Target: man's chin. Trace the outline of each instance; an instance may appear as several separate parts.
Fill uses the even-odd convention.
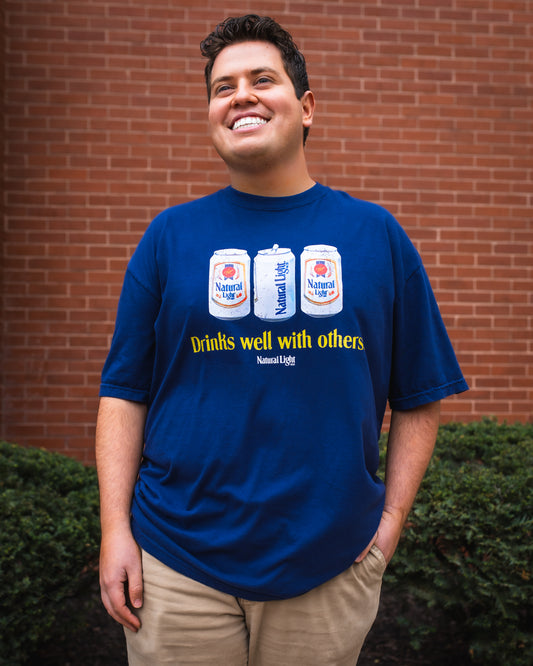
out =
[[[242,145],[231,150],[217,150],[219,155],[230,170],[244,170],[250,172],[254,172],[262,170],[268,167],[271,162],[272,157],[267,146],[261,145],[252,145],[250,141],[250,145]]]

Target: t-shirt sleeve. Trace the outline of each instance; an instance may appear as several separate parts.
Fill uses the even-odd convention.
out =
[[[125,276],[119,301],[114,332],[109,353],[103,368],[100,389],[100,396],[113,397],[139,402],[148,403],[150,399],[155,353],[155,325],[160,309],[161,301],[159,280],[157,268],[156,251],[152,230],[150,228],[141,241],[129,263]]]
[[[395,303],[392,365],[389,393],[389,403],[392,409],[405,410],[442,399],[453,394],[468,390],[445,327],[426,272],[421,262],[407,279]]]

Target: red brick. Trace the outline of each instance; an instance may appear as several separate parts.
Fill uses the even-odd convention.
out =
[[[63,451],[90,463],[94,461],[92,441],[100,369],[109,343],[121,282],[128,258],[152,217],[163,208],[226,186],[228,178],[206,135],[206,104],[199,41],[222,16],[219,4],[211,0],[197,6],[158,0],[149,3],[106,0],[96,3],[18,1],[5,4],[4,152],[5,156],[4,231],[0,267],[4,293],[2,319],[7,325],[3,340],[1,437]],[[529,26],[533,18],[530,3],[480,0],[451,8],[435,1],[386,0],[381,3],[307,3],[276,0],[268,9],[291,30],[307,54],[310,78],[318,96],[317,116],[307,150],[314,179],[389,207],[402,223],[421,252],[456,349],[474,391],[444,402],[443,419],[473,420],[487,414],[513,419],[531,419],[533,301],[531,294],[533,236],[531,231],[532,173],[530,130],[531,103]]]

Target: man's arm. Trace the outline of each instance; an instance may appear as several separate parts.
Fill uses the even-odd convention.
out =
[[[399,541],[402,530],[430,460],[434,448],[439,425],[440,413],[440,402],[436,401],[410,410],[392,412],[387,451],[385,478],[386,493],[384,510],[374,542],[383,553],[387,562],[391,560]],[[362,560],[370,548],[370,546],[359,556],[358,561]]]
[[[100,505],[102,536],[100,559],[100,580],[102,600],[109,614],[116,620],[134,632],[140,628],[140,620],[129,610],[127,595],[133,607],[141,607],[143,589],[140,551],[131,533],[130,520],[131,504],[143,450],[143,438],[146,415],[146,405],[114,398],[102,398],[99,407],[96,431],[96,457],[100,494]]]

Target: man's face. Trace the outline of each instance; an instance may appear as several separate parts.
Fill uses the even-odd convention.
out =
[[[209,119],[212,140],[217,151],[231,170],[259,170],[270,169],[282,160],[286,163],[303,151],[303,127],[311,127],[314,107],[313,93],[306,92],[301,100],[297,99],[292,81],[286,72],[279,50],[269,42],[255,41],[239,43],[226,47],[217,57],[213,65],[210,88]]]

